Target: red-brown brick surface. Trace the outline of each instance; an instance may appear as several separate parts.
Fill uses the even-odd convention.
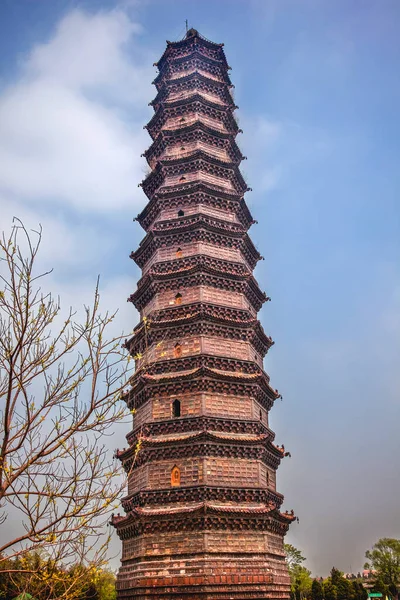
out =
[[[158,65],[157,96],[153,104],[156,113],[147,126],[153,141],[145,155],[152,170],[142,184],[150,203],[138,217],[147,234],[138,251],[131,255],[143,271],[137,290],[130,298],[141,312],[141,325],[127,345],[135,359],[136,370],[127,402],[134,409],[133,430],[128,436],[129,447],[119,454],[128,475],[128,496],[122,502],[127,513],[112,520],[122,541],[122,562],[117,581],[118,600],[172,600],[285,599],[289,597],[289,579],[283,551],[283,538],[294,515],[279,512],[283,497],[276,491],[276,470],[284,453],[273,444],[274,435],[268,428],[268,410],[278,394],[269,386],[269,378],[261,371],[264,356],[272,341],[267,339],[257,321],[257,311],[266,298],[251,275],[259,256],[246,233],[253,220],[242,198],[247,188],[238,167],[242,157],[234,139],[238,130],[223,47],[205,40],[191,29],[183,41],[169,44]]]

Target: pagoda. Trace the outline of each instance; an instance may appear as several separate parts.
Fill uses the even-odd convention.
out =
[[[133,430],[127,435],[128,447],[116,452],[128,476],[127,495],[121,500],[125,514],[112,517],[123,546],[122,563],[117,580],[118,600],[172,599],[205,600],[288,598],[290,588],[283,541],[294,513],[280,511],[283,497],[276,489],[276,471],[286,450],[274,444],[274,434],[269,427],[269,411],[279,396],[263,367],[263,359],[273,342],[265,333],[256,315],[267,299],[252,274],[261,257],[247,233],[254,222],[243,197],[248,188],[238,167],[244,158],[234,139],[240,131],[233,114],[235,107],[223,44],[212,43],[191,28],[183,40],[169,43],[157,66],[154,114],[146,127],[153,141],[144,155],[151,169],[141,185],[150,202],[136,218],[147,234],[131,257],[143,271],[135,292],[129,299],[140,312],[140,322],[126,346],[137,365],[124,398],[133,415]]]

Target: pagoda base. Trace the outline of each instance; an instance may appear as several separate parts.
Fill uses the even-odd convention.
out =
[[[216,554],[210,553],[199,555],[173,555],[162,557],[146,557],[123,560],[117,579],[118,600],[146,600],[150,599],[175,600],[203,600],[288,599],[290,594],[290,582],[284,556],[246,552],[242,554],[223,553]]]

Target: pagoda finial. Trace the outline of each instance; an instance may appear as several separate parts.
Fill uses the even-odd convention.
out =
[[[195,37],[199,35],[199,33],[196,29],[192,28],[191,28],[187,30],[186,34],[186,38]]]

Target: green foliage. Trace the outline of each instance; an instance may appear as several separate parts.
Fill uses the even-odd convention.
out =
[[[292,600],[302,600],[305,598],[310,598],[312,581],[310,571],[300,564],[306,560],[299,549],[290,544],[285,544],[284,546],[291,583],[291,596]]]
[[[337,600],[337,590],[336,586],[332,583],[331,578],[329,578],[325,581],[324,582],[323,587],[325,600]]]
[[[116,600],[115,574],[108,570],[83,566],[61,567],[56,565],[42,553],[32,552],[21,557],[5,560],[0,571],[0,600],[13,600],[17,598],[32,598],[32,600],[44,600],[60,598],[65,593],[65,589],[69,586],[70,592],[68,596],[71,600]]]
[[[323,600],[324,596],[323,589],[322,585],[320,581],[316,579],[314,579],[312,583],[311,590],[311,600]]]
[[[292,600],[303,600],[311,597],[311,593],[312,583],[311,573],[308,569],[303,566],[299,565],[295,565],[290,571],[291,581],[291,594]]]
[[[381,587],[377,591],[384,593],[384,588],[392,596],[396,596],[398,592],[398,588],[400,584],[400,540],[391,538],[383,538],[373,545],[372,550],[368,550],[365,556],[370,562],[371,566],[377,573],[376,580],[374,585]]]
[[[299,549],[290,544],[284,544],[284,548],[286,555],[286,560],[290,571],[292,567],[299,565],[306,560]]]

